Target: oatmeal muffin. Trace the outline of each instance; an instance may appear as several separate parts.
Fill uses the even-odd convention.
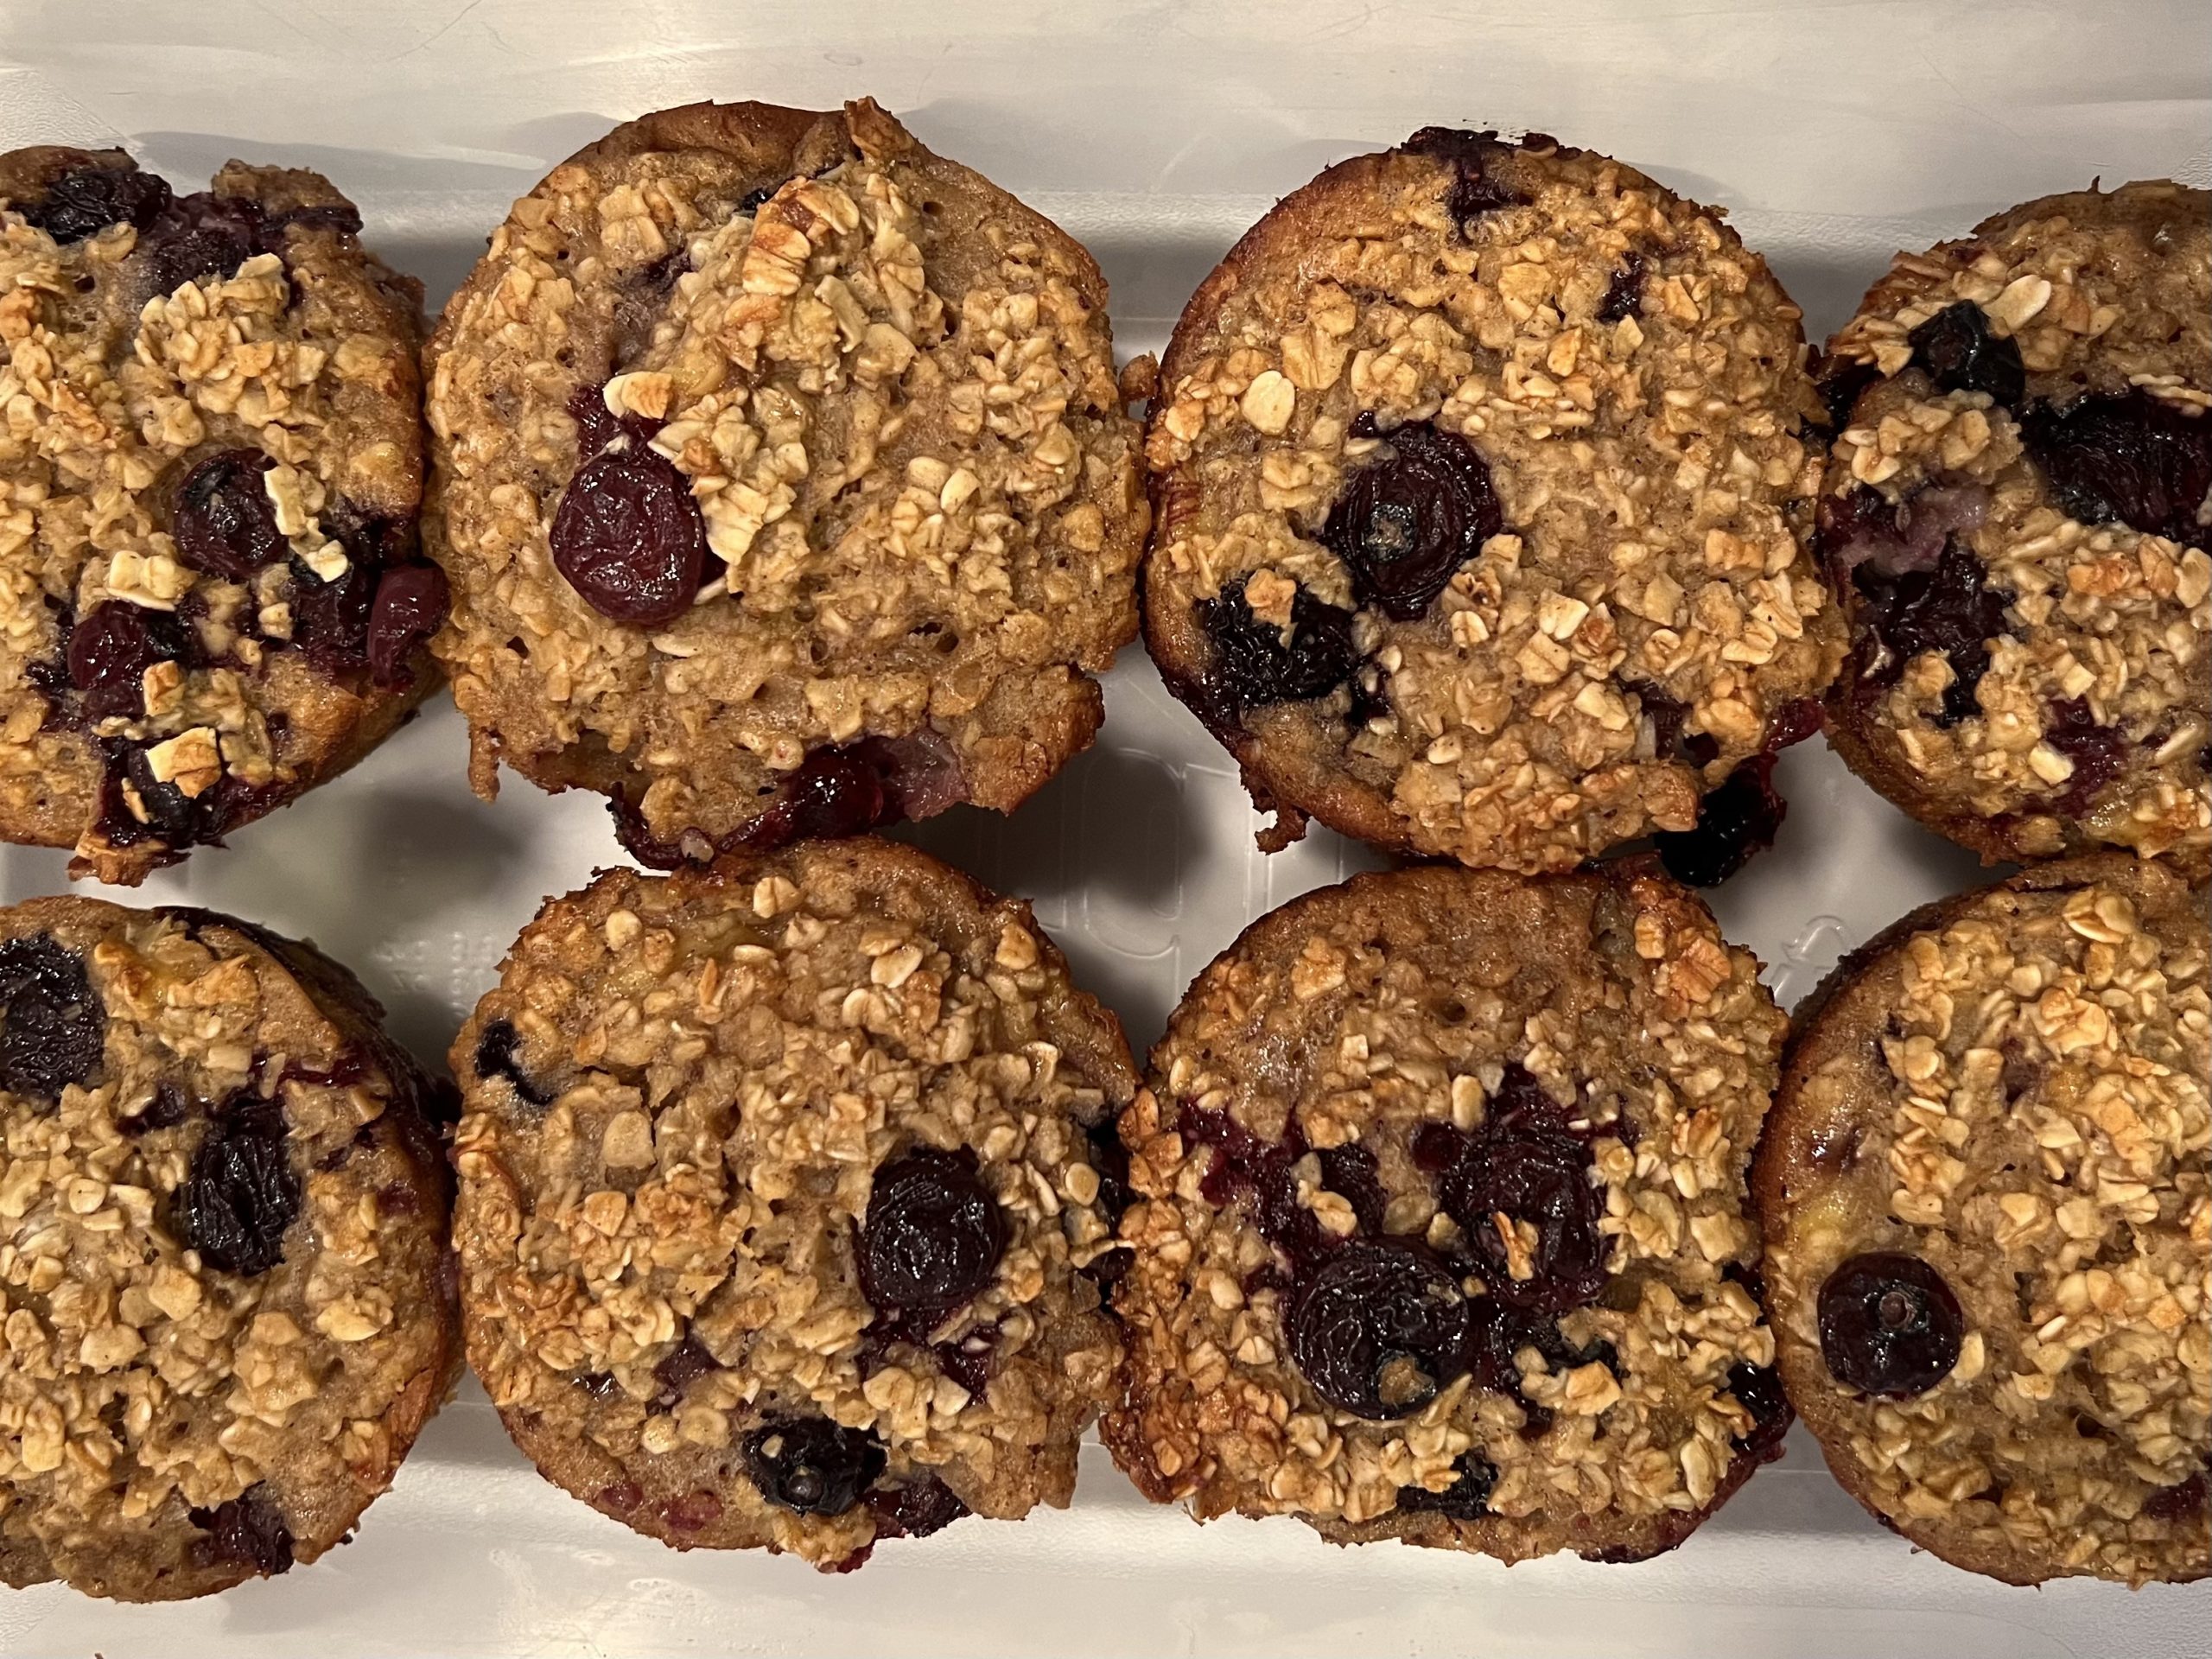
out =
[[[1110,1394],[1122,1346],[1099,1287],[1121,1259],[1113,1230],[1123,1195],[1113,1120],[1140,1084],[1115,1018],[1070,983],[1065,962],[1029,913],[912,849],[865,838],[728,857],[666,878],[613,870],[545,908],[524,933],[453,1050],[467,1104],[457,1137],[457,1235],[468,1354],[512,1436],[548,1478],[633,1529],[677,1547],[769,1548],[833,1571],[858,1567],[881,1539],[925,1535],[970,1513],[1011,1520],[1071,1497],[1080,1433]]]
[[[75,849],[70,873],[129,885],[345,770],[379,742],[435,683],[426,641],[445,611],[445,579],[416,553],[421,491],[420,288],[361,249],[355,207],[315,173],[228,163],[203,193],[181,197],[123,153],[43,147],[0,155],[0,838]]]
[[[1734,856],[1703,859],[1731,868],[1779,816],[1766,783],[1774,749],[1809,734],[1841,651],[1840,622],[1804,549],[1820,460],[1802,434],[1819,408],[1806,373],[1799,310],[1720,218],[1616,162],[1531,134],[1522,143],[1430,128],[1395,150],[1343,162],[1284,200],[1238,244],[1185,309],[1161,369],[1146,442],[1156,518],[1144,574],[1146,638],[1169,686],[1238,758],[1256,804],[1279,816],[1263,846],[1295,839],[1308,815],[1381,847],[1530,872],[1568,868],[1622,841],[1695,827],[1703,798],[1733,778]]]
[[[1703,905],[1643,859],[1538,880],[1437,866],[1362,877],[1300,899],[1257,922],[1192,985],[1151,1060],[1151,1088],[1121,1120],[1134,1198],[1121,1232],[1135,1255],[1115,1294],[1130,1346],[1126,1399],[1103,1425],[1115,1459],[1154,1501],[1187,1500],[1197,1516],[1294,1514],[1339,1544],[1389,1538],[1520,1560],[1567,1549],[1599,1560],[1637,1560],[1677,1545],[1777,1449],[1789,1422],[1757,1296],[1758,1235],[1746,1216],[1745,1169],[1773,1089],[1785,1027],[1748,953],[1726,945]]]
[[[205,910],[130,910],[89,899],[54,898],[0,910],[0,1580],[18,1587],[59,1579],[89,1594],[142,1602],[199,1596],[313,1560],[350,1535],[457,1376],[461,1346],[447,1246],[448,1177],[434,1122],[449,1114],[449,1085],[436,1084],[382,1032],[380,1008],[349,973],[308,947]]]
[[[1849,666],[1829,700],[1832,740],[1855,771],[1910,815],[1994,862],[2122,847],[2176,860],[2192,880],[2212,868],[2212,194],[2162,181],[2048,197],[1985,220],[1970,237],[1899,258],[1834,341],[1823,383],[1840,426],[1820,507],[1820,542],[1853,637]]]
[[[472,730],[474,783],[488,798],[501,760],[543,787],[606,792],[629,850],[655,865],[930,815],[959,800],[1009,811],[1090,741],[1102,719],[1096,672],[1135,634],[1134,576],[1146,525],[1135,428],[1116,385],[1103,278],[1080,245],[972,171],[931,154],[871,101],[834,113],[707,103],[643,117],[578,154],[518,204],[431,341],[432,545],[454,584],[453,620],[437,641]]]
[[[1911,1542],[1958,1565],[2018,1585],[2079,1574],[2139,1584],[2202,1579],[2212,1569],[2204,1467],[2212,1440],[2212,1353],[2207,1344],[2209,1076],[2212,1071],[2204,900],[2157,864],[2110,854],[2036,867],[1996,887],[1926,906],[1845,961],[1801,1017],[1755,1173],[1783,1382],[1841,1483]]]

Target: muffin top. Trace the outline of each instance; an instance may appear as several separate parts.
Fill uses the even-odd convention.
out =
[[[1934,828],[1992,858],[2025,859],[2115,846],[2174,859],[2196,875],[2212,865],[2212,194],[2158,181],[2052,196],[1998,214],[1961,239],[1898,258],[1834,341],[1825,381],[1840,426],[1823,489],[1820,540],[1852,630],[1851,668],[1832,694],[1833,728],[1846,758],[1883,791]]]
[[[1009,810],[1091,739],[1101,714],[1095,671],[1135,632],[1134,574],[1147,517],[1137,486],[1137,436],[1115,381],[1103,279],[1077,243],[973,172],[931,154],[870,101],[828,115],[752,104],[690,106],[633,121],[558,168],[514,209],[432,340],[429,412],[438,459],[430,527],[457,596],[439,645],[473,730],[480,789],[502,759],[543,785],[608,791],[631,849],[653,863],[929,813],[960,799]]]
[[[0,156],[0,401],[11,413],[0,426],[0,836],[77,850],[73,872],[130,884],[351,764],[435,682],[423,642],[443,614],[443,578],[414,556],[422,487],[420,289],[359,247],[359,214],[327,181],[310,172],[228,163],[203,193],[181,197],[123,154],[40,147]]]
[[[1147,638],[1172,687],[1237,755],[1262,805],[1280,808],[1287,836],[1309,815],[1380,845],[1528,871],[1560,868],[1652,830],[1690,830],[1704,791],[1775,745],[1800,736],[1841,652],[1837,620],[1802,546],[1820,462],[1802,434],[1815,410],[1796,307],[1717,214],[1616,162],[1534,135],[1519,144],[1433,128],[1394,151],[1344,162],[1286,199],[1242,240],[1185,308],[1162,367],[1146,441],[1158,518],[1146,575]]]
[[[1137,1090],[1136,1071],[1114,1018],[1069,983],[1065,963],[1027,912],[911,848],[866,838],[738,858],[660,878],[614,870],[534,920],[453,1051],[467,1102],[455,1144],[461,1186],[455,1229],[471,1360],[516,1439],[550,1477],[618,1519],[678,1546],[772,1547],[830,1569],[856,1566],[874,1543],[976,1512],[1012,1520],[1072,1491],[1077,1437],[1105,1399],[1122,1349],[1093,1278],[1114,1256],[1115,1195],[1092,1140]]]
[[[432,1124],[435,1088],[379,1028],[380,1010],[348,974],[307,948],[204,911],[133,909],[65,897],[0,910],[0,1580],[19,1586],[60,1579],[89,1593],[145,1601],[200,1595],[315,1559],[347,1535],[449,1387],[460,1359],[446,1243],[448,1177]]]
[[[1194,983],[1151,1058],[1151,1090],[1122,1117],[1135,1201],[1122,1230],[1134,1260],[1115,1297],[1131,1338],[1128,1399],[1103,1425],[1117,1460],[1156,1502],[1187,1497],[1199,1516],[1297,1514],[1339,1542],[1394,1537],[1517,1560],[1567,1548],[1600,1559],[1637,1560],[1677,1543],[1777,1447],[1787,1421],[1755,1287],[1759,1242],[1746,1211],[1745,1171],[1774,1084],[1784,1026],[1747,952],[1727,947],[1701,903],[1644,863],[1538,880],[1436,867],[1363,877],[1299,899],[1256,923]]]
[[[2212,1348],[2208,1347],[2206,1264],[2212,1231],[2207,1173],[2212,1048],[2203,900],[2157,864],[2108,855],[2046,865],[1912,915],[1845,963],[1801,1020],[1755,1179],[1767,1242],[1766,1276],[1787,1390],[1844,1484],[1913,1541],[1953,1562],[2017,1583],[2080,1573],[2127,1581],[2197,1578],[2212,1570],[2203,1484],[2212,1426]]]

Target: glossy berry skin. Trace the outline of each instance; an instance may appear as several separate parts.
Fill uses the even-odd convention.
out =
[[[1834,1270],[1822,1286],[1817,1302],[1821,1347],[1830,1372],[1844,1385],[1875,1397],[1901,1399],[1924,1393],[1948,1375],[1960,1357],[1965,1319],[1957,1298],[1938,1271],[1919,1257],[1878,1251],[1853,1257]]]

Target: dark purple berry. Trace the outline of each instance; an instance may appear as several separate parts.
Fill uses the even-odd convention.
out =
[[[1910,571],[1933,571],[1955,535],[1977,530],[1985,523],[1992,497],[1985,486],[1972,483],[1924,486],[1894,504],[1872,488],[1857,486],[1842,495],[1823,497],[1816,513],[1816,536],[1821,551],[1839,582],[1866,565],[1879,576],[1896,577]]]
[[[899,791],[868,739],[856,744],[812,750],[783,784],[777,801],[747,826],[740,844],[759,850],[772,849],[802,839],[849,837],[902,817]]]
[[[2199,1520],[2203,1516],[2207,1503],[2207,1476],[2202,1470],[2184,1481],[2153,1491],[2145,1500],[2139,1513],[2146,1518],[2178,1524]]]
[[[1719,785],[1702,797],[1696,824],[1688,831],[1658,831],[1652,839],[1664,868],[1681,882],[1700,887],[1716,886],[1740,870],[1756,853],[1772,846],[1788,805],[1771,785],[1776,758],[1771,753],[1761,753],[1739,764]]]
[[[272,458],[258,451],[241,448],[220,452],[204,460],[188,474],[177,491],[172,518],[172,530],[180,560],[191,569],[242,582],[289,553],[289,543],[277,527],[274,505],[265,493],[262,477],[276,465]]]
[[[188,1178],[175,1195],[175,1224],[182,1242],[218,1270],[253,1277],[270,1270],[283,1260],[284,1235],[301,1208],[301,1185],[291,1163],[286,1128],[280,1103],[249,1097],[228,1103],[218,1112],[194,1156]]]
[[[1986,393],[1999,405],[2015,408],[2024,397],[2024,369],[2020,351],[2014,339],[1995,335],[1980,305],[1962,300],[1927,319],[1907,334],[1916,363],[1944,391]]]
[[[938,1476],[925,1475],[910,1478],[905,1485],[870,1490],[865,1500],[874,1520],[877,1539],[925,1538],[973,1512]]]
[[[1828,358],[1815,367],[1815,385],[1824,406],[1829,431],[1845,430],[1859,396],[1870,386],[1884,378],[1877,365],[1870,361],[1840,362]]]
[[[182,1092],[172,1084],[159,1084],[151,1099],[136,1112],[118,1118],[116,1125],[118,1132],[130,1138],[137,1138],[149,1133],[177,1126],[189,1117],[191,1108]]]
[[[1453,1520],[1472,1521],[1490,1514],[1488,1503],[1499,1473],[1493,1463],[1481,1452],[1471,1448],[1453,1461],[1457,1479],[1440,1492],[1410,1484],[1398,1489],[1396,1508],[1404,1511],[1440,1513]]]
[[[188,660],[194,645],[188,630],[173,613],[156,611],[121,601],[105,601],[93,607],[71,631],[66,653],[70,683],[80,693],[80,705],[86,718],[137,717],[143,713],[143,677],[146,670],[159,662]]]
[[[1464,236],[1471,235],[1470,226],[1484,215],[1504,207],[1526,205],[1529,199],[1487,175],[1486,168],[1495,158],[1510,153],[1514,146],[1499,141],[1495,130],[1473,131],[1428,126],[1414,133],[1401,148],[1402,153],[1430,157],[1453,167],[1456,176],[1446,196],[1446,207]]]
[[[0,940],[0,1088],[22,1099],[56,1103],[67,1084],[89,1085],[101,1070],[108,1019],[104,1003],[90,982],[83,958],[43,933]]]
[[[2098,723],[2085,698],[2055,700],[2047,705],[2045,741],[2073,762],[2075,769],[2051,804],[2061,816],[2078,818],[2088,811],[2097,798],[2121,772],[2129,746],[2120,729]]]
[[[550,537],[555,567],[592,608],[613,620],[639,626],[664,626],[688,612],[700,587],[708,552],[702,519],[685,475],[642,442],[626,436],[584,463],[571,480],[553,518]]]
[[[1318,1395],[1341,1410],[1372,1421],[1402,1418],[1417,1411],[1467,1370],[1468,1306],[1453,1275],[1438,1259],[1417,1245],[1402,1241],[1354,1239],[1335,1252],[1294,1290],[1285,1321],[1291,1359]]]
[[[932,1351],[941,1373],[964,1389],[972,1396],[980,1400],[986,1395],[989,1379],[994,1373],[998,1326],[995,1325],[970,1332],[957,1339],[933,1345]]]
[[[1830,1372],[1844,1385],[1868,1395],[1890,1398],[1910,1397],[1924,1392],[1948,1375],[1959,1357],[1964,1326],[1960,1303],[1939,1272],[1918,1257],[1892,1253],[1870,1253],[1849,1259],[1828,1276],[1818,1296],[1818,1323],[1822,1351]]]
[[[1375,1154],[1355,1143],[1320,1150],[1317,1154],[1321,1168],[1323,1186],[1345,1199],[1353,1210],[1358,1232],[1371,1236],[1381,1234],[1388,1199],[1376,1173],[1377,1165]]]
[[[1732,1364],[1727,1373],[1728,1390],[1753,1418],[1753,1427],[1748,1433],[1732,1439],[1735,1450],[1761,1461],[1777,1454],[1794,1417],[1775,1370],[1739,1361]]]
[[[292,645],[321,671],[336,679],[367,669],[371,661],[371,633],[379,578],[374,567],[354,560],[336,580],[326,582],[296,565],[292,596]]]
[[[882,1443],[869,1431],[843,1427],[821,1416],[772,1421],[747,1434],[742,1446],[747,1472],[766,1500],[798,1514],[834,1516],[848,1512],[883,1471],[887,1459]]]
[[[1487,464],[1468,440],[1427,422],[1408,423],[1384,435],[1370,413],[1362,413],[1351,425],[1354,436],[1383,438],[1388,452],[1354,471],[1325,520],[1320,539],[1348,565],[1360,603],[1379,607],[1392,619],[1407,622],[1421,617],[1459,568],[1479,553],[1484,542],[1503,528],[1503,516]]]
[[[154,294],[168,294],[185,283],[231,278],[251,256],[270,253],[283,256],[289,227],[355,235],[362,226],[359,213],[351,204],[303,207],[273,214],[256,200],[203,192],[175,200],[147,229],[137,251],[142,281]]]
[[[1321,1227],[1313,1211],[1298,1200],[1298,1182],[1292,1168],[1306,1149],[1294,1118],[1287,1129],[1288,1144],[1262,1142],[1225,1112],[1211,1112],[1185,1108],[1179,1114],[1177,1128],[1183,1139],[1211,1148],[1209,1166],[1200,1182],[1205,1201],[1219,1209],[1243,1196],[1249,1203],[1254,1226],[1287,1261],[1293,1276],[1302,1276],[1339,1247],[1340,1242]]]
[[[289,1524],[264,1485],[257,1483],[240,1496],[211,1509],[192,1508],[188,1512],[188,1520],[208,1535],[195,1543],[194,1553],[198,1565],[248,1567],[264,1577],[283,1573],[294,1565],[294,1540]]]
[[[1514,1062],[1488,1105],[1484,1123],[1466,1141],[1460,1156],[1437,1182],[1440,1205],[1459,1226],[1494,1297],[1512,1306],[1541,1313],[1559,1314],[1592,1300],[1608,1281],[1605,1243],[1598,1228],[1603,1205],[1591,1176],[1592,1160],[1588,1142],[1565,1127],[1566,1114],[1525,1069]],[[1536,1240],[1527,1263],[1530,1276],[1516,1280],[1510,1269],[1516,1252],[1510,1252],[1497,1224],[1500,1216],[1534,1227]]]
[[[864,1218],[858,1253],[861,1291],[871,1306],[881,1313],[906,1312],[940,1317],[969,1301],[990,1286],[1009,1237],[1005,1216],[980,1178],[973,1153],[918,1147],[877,1170]]]
[[[2188,413],[2139,389],[2124,394],[2084,397],[2062,410],[2046,404],[2029,410],[2021,416],[2021,435],[2027,452],[2042,470],[2067,513],[2085,524],[2120,521],[2138,531],[2202,549],[2212,548],[2212,523],[2207,515],[2208,495],[2212,495],[2212,418]]]
[[[690,1383],[720,1369],[720,1363],[696,1336],[688,1332],[683,1339],[655,1364],[653,1376],[660,1386],[652,1403],[657,1409],[668,1412],[680,1403]]]
[[[517,1055],[520,1038],[512,1024],[505,1020],[493,1020],[482,1027],[474,1058],[474,1070],[480,1080],[487,1082],[499,1077],[508,1080],[518,1098],[528,1105],[541,1108],[550,1105],[556,1092],[534,1083],[523,1070]]]
[[[734,217],[749,217],[756,214],[759,208],[772,198],[782,187],[783,181],[760,186],[748,192],[740,199],[733,210]]]
[[[1597,312],[1598,320],[1610,325],[1638,315],[1646,270],[1646,260],[1642,253],[1632,250],[1625,255],[1622,265],[1616,270]]]
[[[1230,721],[1246,709],[1288,701],[1306,701],[1325,696],[1351,678],[1359,661],[1353,644],[1351,613],[1319,600],[1300,587],[1291,604],[1291,639],[1287,645],[1277,626],[1254,616],[1246,597],[1243,580],[1224,586],[1218,597],[1197,602],[1196,614],[1211,648],[1212,661],[1207,671],[1208,688]]]
[[[172,192],[163,179],[128,165],[118,168],[95,165],[63,174],[49,183],[39,199],[14,204],[28,222],[45,231],[59,245],[79,242],[114,224],[128,221],[143,230],[169,204]]]
[[[398,688],[412,682],[410,658],[416,649],[443,624],[448,609],[448,584],[442,569],[429,563],[400,565],[384,571],[377,584],[366,631],[366,653],[372,680],[379,686]]]
[[[1895,683],[1911,658],[1930,652],[1944,655],[1954,675],[1932,719],[1946,728],[1980,713],[1975,691],[1988,665],[1987,643],[2006,631],[2005,611],[2014,597],[2009,591],[1988,585],[1986,569],[1975,555],[1955,540],[1948,542],[1932,570],[1910,570],[1893,577],[1881,575],[1872,563],[1859,566],[1852,577],[1868,605],[1873,639],[1880,655],[1864,670],[1862,679],[1875,685]]]

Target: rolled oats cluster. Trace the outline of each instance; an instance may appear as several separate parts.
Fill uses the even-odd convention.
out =
[[[1953,1562],[2017,1584],[2084,1574],[2133,1583],[2200,1579],[2212,1570],[2204,1471],[2212,1439],[2212,1347],[2208,1347],[2212,1057],[2204,899],[2157,866],[2110,855],[2047,865],[1914,913],[1837,969],[1796,1036],[1757,1174],[1782,1373],[1789,1395],[1845,1486],[1913,1542]]]
[[[181,198],[123,154],[45,147],[0,155],[0,837],[76,850],[71,873],[130,884],[346,768],[377,744],[435,683],[424,640],[444,614],[444,578],[415,556],[422,479],[419,287],[361,249],[354,207],[316,174],[228,163],[206,192]]]
[[[1529,872],[1566,868],[1627,839],[1694,829],[1703,796],[1745,766],[1762,789],[1773,748],[1803,735],[1841,653],[1840,621],[1803,546],[1821,462],[1798,310],[1721,219],[1618,162],[1534,135],[1522,143],[1431,128],[1395,150],[1343,162],[1283,200],[1241,241],[1185,308],[1161,369],[1146,441],[1157,519],[1145,575],[1147,639],[1171,687],[1238,758],[1257,804],[1278,811],[1277,842],[1300,834],[1307,814],[1377,845]]]
[[[432,542],[455,586],[454,617],[438,643],[474,735],[474,780],[488,795],[502,760],[543,786],[606,791],[631,850],[657,864],[930,814],[959,800],[1010,810],[1091,740],[1102,715],[1096,672],[1135,634],[1135,572],[1146,528],[1136,438],[1115,379],[1104,283],[1089,254],[1056,227],[969,170],[931,154],[871,101],[825,115],[752,104],[695,105],[632,121],[562,166],[517,205],[431,343]]]
[[[1134,1199],[1122,1228],[1135,1260],[1115,1294],[1130,1346],[1126,1398],[1103,1427],[1116,1460],[1154,1501],[1187,1500],[1197,1516],[1294,1514],[1339,1543],[1390,1538],[1518,1560],[1567,1549],[1600,1560],[1637,1560],[1678,1544],[1777,1448],[1789,1421],[1755,1288],[1760,1243],[1746,1210],[1745,1172],[1775,1082],[1784,1027],[1748,952],[1728,946],[1697,899],[1642,861],[1538,880],[1438,866],[1361,877],[1294,901],[1256,923],[1192,985],[1151,1060],[1151,1088],[1122,1119]]]
[[[132,911],[87,899],[41,899],[0,912],[0,1579],[17,1587],[59,1579],[89,1594],[149,1601],[201,1595],[314,1560],[351,1534],[458,1374],[461,1348],[447,1249],[448,1177],[436,1132],[437,1088],[380,1030],[381,1010],[349,974],[308,948],[205,911]]]
[[[548,1477],[607,1514],[677,1547],[768,1547],[833,1570],[857,1566],[881,1539],[925,1534],[971,1512],[1010,1520],[1071,1497],[1078,1436],[1109,1395],[1122,1348],[1099,1290],[1121,1260],[1113,1230],[1123,1197],[1112,1121],[1139,1086],[1118,1023],[1079,990],[1028,912],[912,849],[864,838],[722,861],[664,878],[616,870],[545,909],[524,934],[453,1052],[467,1102],[456,1141],[462,1297],[470,1359],[516,1440]]]
[[[2172,858],[2196,877],[2212,865],[2212,194],[2159,181],[2047,197],[1991,218],[1968,237],[1898,258],[1833,342],[1826,383],[1840,425],[1822,492],[1820,539],[1852,628],[1852,664],[1830,701],[1834,741],[1859,774],[1917,818],[1993,860],[2036,858],[2113,846]]]

